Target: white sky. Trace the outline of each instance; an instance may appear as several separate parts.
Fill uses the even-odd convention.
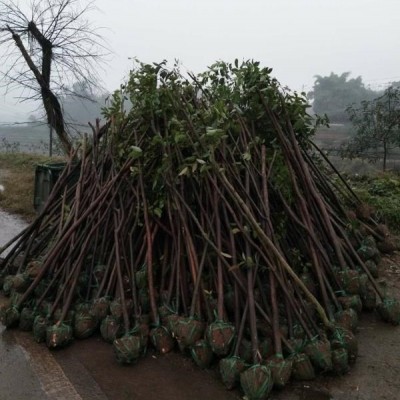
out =
[[[273,73],[282,83],[296,90],[311,90],[315,74],[328,75],[332,71],[336,73],[351,71],[353,78],[361,74],[364,82],[374,88],[393,80],[400,80],[400,0],[189,0],[95,0],[98,10],[91,15],[94,24],[105,28],[102,33],[113,52],[103,74],[105,85],[109,91],[117,88],[132,65],[128,57],[136,57],[147,62],[179,59],[188,70],[199,72],[218,59],[229,61],[252,58],[274,69]],[[16,100],[2,97],[0,101],[0,109],[9,110],[15,107]],[[15,112],[10,111],[10,115],[17,117]]]

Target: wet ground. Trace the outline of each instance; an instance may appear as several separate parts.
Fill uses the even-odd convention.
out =
[[[0,248],[7,243],[7,241],[14,237],[16,235],[26,226],[26,222],[19,218],[11,215],[1,210],[0,211]]]
[[[22,347],[17,344],[13,332],[4,332],[4,327],[0,326],[0,400],[40,400],[47,397],[42,389],[40,382],[28,362],[29,356]]]
[[[151,352],[135,366],[121,366],[116,361],[110,345],[95,337],[73,343],[70,347],[57,351],[49,351],[45,345],[34,342],[31,334],[15,330],[6,332],[0,325],[0,400],[39,400],[43,399],[58,400],[201,400],[241,400],[241,395],[238,391],[227,392],[219,380],[215,370],[202,371],[193,364],[191,360],[176,353],[159,356]],[[400,400],[400,328],[390,326],[379,321],[375,313],[362,315],[358,336],[359,344],[359,358],[348,375],[341,377],[320,377],[315,381],[307,383],[292,383],[281,392],[272,392],[271,400]],[[400,292],[400,254],[395,254],[390,258],[386,258],[381,266],[382,274],[388,285],[398,296]],[[23,222],[0,211],[0,246],[24,227]]]

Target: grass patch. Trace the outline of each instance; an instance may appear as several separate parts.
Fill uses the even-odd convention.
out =
[[[0,183],[5,188],[4,192],[0,193],[0,208],[11,213],[17,214],[29,221],[33,219],[35,215],[35,211],[33,207],[34,182],[36,165],[51,162],[58,162],[63,160],[60,158],[50,158],[47,156],[42,156],[33,154],[19,153],[0,153]]]
[[[393,232],[400,233],[400,175],[393,173],[382,173],[374,176],[368,176],[354,177],[349,181],[352,187],[361,200],[373,206],[375,210],[375,214],[378,220],[388,225]]]

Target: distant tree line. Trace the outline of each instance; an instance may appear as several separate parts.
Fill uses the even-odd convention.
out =
[[[350,118],[346,110],[350,105],[355,104],[359,105],[364,101],[370,101],[382,94],[383,92],[375,91],[365,86],[360,76],[350,79],[350,72],[345,72],[339,75],[332,72],[329,76],[316,75],[313,90],[308,93],[309,100],[313,100],[313,109],[316,114],[321,115],[326,114],[331,122],[338,123],[342,123],[349,122]]]
[[[59,97],[65,120],[72,130],[82,131],[89,127],[88,122],[94,122],[96,118],[102,118],[101,109],[106,105],[109,95],[108,93],[102,92],[95,92],[84,82],[75,82],[70,88],[66,88],[64,94]],[[45,117],[43,116],[33,114],[28,117],[30,122],[39,122]]]
[[[366,159],[371,162],[377,162],[382,159],[382,169],[384,172],[387,168],[387,162],[389,155],[400,148],[400,85],[396,84],[384,90],[382,95],[369,101],[366,100],[357,105],[351,105],[346,110],[353,126],[354,134],[351,140],[343,145],[342,152],[342,157],[353,158],[359,158]]]

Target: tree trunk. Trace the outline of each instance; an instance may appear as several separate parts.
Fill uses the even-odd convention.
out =
[[[384,138],[383,145],[383,172],[387,171],[386,170],[387,162],[388,149],[387,146],[387,142]]]
[[[46,112],[48,124],[53,127],[60,141],[64,151],[67,155],[71,154],[73,148],[65,128],[65,123],[60,103],[57,97],[50,88],[51,58],[52,60],[52,45],[37,29],[35,24],[32,21],[28,26],[29,30],[41,46],[43,54],[42,69],[42,73],[34,63],[23,43],[19,35],[10,28],[7,28],[12,35],[14,41],[28,66],[34,75],[40,87],[43,104]]]

